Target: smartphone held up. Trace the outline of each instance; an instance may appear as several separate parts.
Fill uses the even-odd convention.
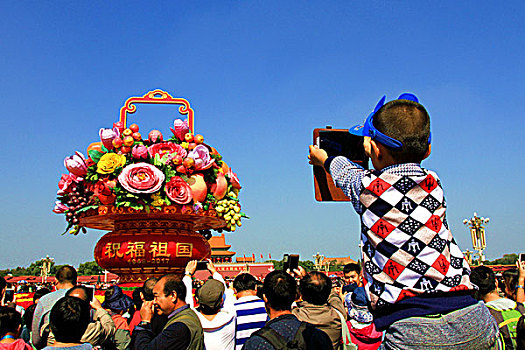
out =
[[[316,128],[313,132],[313,141],[316,146],[326,151],[329,157],[343,156],[366,169],[368,169],[368,157],[365,152],[363,144],[363,137],[354,135],[349,133],[348,129],[332,129],[329,125],[325,128]],[[315,195],[316,201],[349,201],[349,198],[344,194],[342,190],[336,187],[330,174],[322,166],[313,166]]]

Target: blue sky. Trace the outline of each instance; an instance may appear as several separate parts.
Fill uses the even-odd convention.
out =
[[[66,224],[63,216],[51,213],[64,158],[98,140],[98,129],[112,125],[126,99],[159,88],[189,100],[195,112],[196,132],[203,134],[207,142],[216,147],[241,179],[243,210],[251,216],[237,232],[227,235],[227,240],[240,255],[271,254],[274,259],[286,252],[300,253],[302,259],[310,259],[317,251],[327,256],[351,256],[358,259],[359,222],[349,203],[318,203],[314,201],[312,170],[306,159],[313,129],[329,124],[343,129],[363,120],[384,93],[391,100],[407,90],[417,94],[432,116],[433,154],[423,164],[440,175],[448,202],[448,221],[461,249],[472,248],[469,233],[462,221],[476,212],[492,219],[487,227],[488,259],[525,250],[523,216],[523,117],[525,37],[522,17],[525,6],[521,1],[492,2],[486,1],[330,1],[289,2],[277,1],[192,1],[152,2],[146,7],[144,1],[0,2],[0,113],[2,121],[0,240],[0,267],[25,266],[49,253],[59,263],[77,264],[93,259],[93,247],[103,232],[90,229],[87,235],[61,236]],[[143,107],[132,117],[144,133],[156,127],[167,134],[175,116],[172,109]]]

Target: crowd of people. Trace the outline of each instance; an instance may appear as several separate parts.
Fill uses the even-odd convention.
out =
[[[257,278],[247,272],[241,272],[231,281],[226,281],[211,262],[206,265],[211,277],[203,282],[194,278],[197,261],[190,261],[186,267],[184,276],[166,275],[161,278],[150,278],[133,291],[132,297],[127,296],[117,284],[106,289],[103,304],[93,294],[94,289],[77,283],[77,274],[72,266],[63,266],[57,271],[54,292],[44,287],[34,292],[34,303],[24,311],[13,304],[4,304],[0,309],[0,348],[21,350],[58,348],[79,350],[88,349],[128,350],[135,349],[205,349],[211,350],[268,349],[380,349],[383,344],[386,329],[379,329],[374,322],[374,312],[367,297],[360,265],[351,263],[344,267],[342,282],[318,271],[306,271],[301,267],[292,271],[275,270],[267,275],[261,285]],[[489,267],[480,266],[473,269],[469,279],[478,287],[471,297],[482,301],[500,330],[492,349],[525,349],[525,321],[524,294],[517,292],[522,288],[525,272],[525,261],[514,271],[506,271],[500,280]],[[6,284],[4,278],[0,278],[1,297],[5,296]],[[465,349],[475,349],[465,344]],[[408,344],[407,348],[418,349]]]
[[[421,167],[421,163],[431,152],[430,116],[414,94],[405,93],[385,104],[384,96],[362,124],[351,128],[349,132],[363,137],[363,148],[375,169],[368,170],[344,156],[330,154],[317,146],[310,146],[309,160],[312,165],[324,167],[339,188],[351,199],[353,207],[361,219],[362,271],[359,265],[345,267],[345,285],[339,286],[323,273],[299,268],[292,271],[275,270],[268,274],[259,288],[255,278],[247,273],[238,275],[229,286],[210,261],[207,266],[212,278],[200,285],[193,296],[192,279],[198,262],[189,261],[183,277],[172,275],[146,281],[131,301],[117,285],[107,289],[103,305],[94,299],[85,288],[76,286],[76,270],[65,265],[57,273],[56,290],[40,297],[31,316],[23,317],[29,332],[22,332],[22,318],[15,308],[2,308],[0,315],[0,349],[30,349],[30,343],[38,349],[58,348],[79,349],[216,349],[344,349],[525,349],[524,302],[525,262],[519,261],[515,275],[505,273],[500,283],[491,270],[483,266],[471,268],[453,237],[446,220],[446,203],[441,182],[436,173]],[[132,315],[128,313],[133,304],[138,308]]]

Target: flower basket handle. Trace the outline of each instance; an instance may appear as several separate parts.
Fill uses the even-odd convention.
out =
[[[136,108],[135,103],[154,104],[171,104],[180,105],[179,110],[180,114],[188,116],[188,124],[190,132],[194,134],[194,112],[187,100],[183,98],[173,98],[168,92],[158,89],[156,89],[147,93],[141,97],[131,97],[127,99],[124,105],[120,110],[120,121],[125,129],[126,128],[127,114],[132,114],[136,112]]]

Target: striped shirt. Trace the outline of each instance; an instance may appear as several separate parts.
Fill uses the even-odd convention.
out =
[[[246,296],[238,299],[235,303],[235,308],[237,317],[236,336],[236,350],[240,350],[245,342],[250,337],[252,333],[265,326],[266,322],[268,318],[263,300],[256,296]]]

